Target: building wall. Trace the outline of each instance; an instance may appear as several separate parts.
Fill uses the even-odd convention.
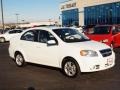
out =
[[[84,19],[85,19],[85,15],[84,11],[85,12],[84,8],[87,7],[100,5],[105,4],[117,2],[120,2],[120,0],[78,0],[76,1],[77,5],[76,7],[79,8],[79,12],[83,12],[82,13],[79,13],[79,17],[80,21],[79,19],[79,25],[85,25],[86,23]]]
[[[77,6],[78,6],[76,2],[78,1],[75,0],[71,0],[63,2],[60,4],[60,11],[63,11],[73,9],[77,8]]]
[[[61,4],[61,8],[60,9],[62,13],[64,11],[65,13],[68,9],[69,11],[71,10],[77,8],[75,9],[79,8],[78,9],[79,18],[78,16],[79,25],[81,26],[91,24],[90,22],[92,22],[89,20],[93,20],[91,19],[86,19],[88,18],[90,16],[92,17],[90,18],[94,18],[95,15],[92,14],[94,13],[98,15],[96,16],[97,18],[95,22],[93,23],[95,24],[99,24],[99,22],[101,23],[103,19],[101,20],[102,19],[99,20],[100,17],[101,19],[101,16],[103,17],[105,16],[100,14],[101,10],[99,8],[100,8],[102,9],[100,5],[105,5],[103,6],[109,9],[107,10],[108,9],[102,11],[104,12],[101,13],[106,13],[106,15],[105,15],[107,19],[106,20],[105,22],[109,22],[110,23],[102,23],[105,24],[116,24],[120,22],[118,22],[120,18],[120,12],[119,14],[120,10],[120,7],[119,9],[114,7],[117,7],[111,4],[111,6],[110,5],[106,5],[108,4],[118,2],[120,2],[120,0],[71,0],[69,1],[64,2]],[[99,10],[94,11],[96,12],[91,11],[90,13],[88,12],[86,13],[86,10],[90,10],[91,7],[97,8],[98,7]],[[75,3],[77,4],[73,7],[66,7],[68,6],[72,6],[72,4],[73,4]],[[89,16],[86,18],[86,15]],[[87,24],[86,22],[88,20]],[[111,10],[111,8],[112,6],[112,9]],[[114,11],[110,11],[112,10],[113,10]],[[109,15],[109,19],[108,17]],[[108,18],[108,21],[107,20]],[[114,21],[115,20],[117,21]]]
[[[78,25],[79,23],[79,18],[78,9],[72,9],[70,10],[62,11],[62,24],[65,26],[69,26]]]
[[[75,22],[75,24],[78,23],[79,23],[79,12],[78,14],[79,11],[77,7],[77,5],[76,0],[71,0],[63,2],[62,2],[60,6],[61,15],[62,25],[65,26],[69,26],[74,24]]]
[[[20,24],[19,27],[23,28],[27,27],[25,28],[29,27],[32,27],[45,25],[55,25],[56,24],[55,21],[41,21],[37,22],[31,22],[27,24]]]
[[[79,26],[84,26],[84,22],[85,24],[84,19],[84,8],[79,8]]]
[[[80,8],[91,6],[103,4],[115,2],[119,2],[120,0],[78,0],[76,1],[77,3],[77,7]]]

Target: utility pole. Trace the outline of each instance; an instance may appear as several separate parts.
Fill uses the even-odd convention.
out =
[[[4,33],[5,26],[4,25],[4,20],[3,7],[3,1],[1,0],[1,11],[2,17],[2,21],[3,33]]]
[[[14,14],[16,15],[16,22],[18,28],[19,21],[18,23],[18,18],[19,14],[18,13]]]

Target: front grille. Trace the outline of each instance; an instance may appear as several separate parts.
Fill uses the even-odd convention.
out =
[[[112,50],[110,49],[103,49],[105,50],[100,50],[100,52],[104,58],[105,57],[110,56],[112,54]]]

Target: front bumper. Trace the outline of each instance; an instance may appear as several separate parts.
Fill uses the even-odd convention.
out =
[[[92,72],[99,71],[111,68],[112,67],[115,65],[115,55],[114,52],[111,56],[105,57],[92,57],[84,58],[81,60],[79,60],[79,64],[81,72]]]

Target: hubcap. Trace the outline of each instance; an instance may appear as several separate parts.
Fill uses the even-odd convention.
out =
[[[76,67],[74,63],[69,61],[68,63],[67,61],[64,67],[64,70],[67,75],[70,76],[74,76],[76,73]]]
[[[0,42],[4,42],[5,41],[4,38],[0,38]]]
[[[21,66],[23,63],[23,57],[22,56],[18,54],[16,57],[16,61],[17,65]]]

